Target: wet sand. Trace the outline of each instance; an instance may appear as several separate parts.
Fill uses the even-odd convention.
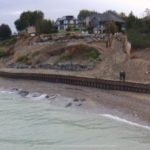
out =
[[[107,114],[109,114],[135,122],[150,126],[150,95],[146,94],[132,93],[126,92],[112,91],[108,91],[99,89],[84,87],[76,86],[61,84],[56,84],[48,82],[38,81],[25,80],[19,79],[20,80],[4,78],[0,78],[0,87],[3,88],[16,88],[21,89],[32,92],[39,92],[46,93],[50,96],[52,96],[56,94],[59,94],[63,96],[75,98],[80,99],[82,99],[81,105],[78,106],[78,109],[80,109],[94,113]]]

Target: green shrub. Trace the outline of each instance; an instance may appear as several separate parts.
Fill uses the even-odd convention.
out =
[[[64,54],[66,55],[62,55],[59,60],[59,62],[62,62],[71,60],[73,57],[73,55],[69,54]]]
[[[111,21],[113,22],[109,22],[105,24],[106,28],[105,31],[106,29],[106,33],[112,33],[113,34],[117,32],[118,30],[118,28],[115,22]]]
[[[66,53],[60,57],[59,62],[62,61],[68,61],[74,59],[79,59],[90,60],[88,59],[92,60],[90,59],[94,60],[98,59],[100,55],[100,52],[96,49],[92,47],[86,45],[78,44],[80,45],[75,45],[67,47],[67,53]]]
[[[25,55],[20,57],[17,59],[18,64],[19,63],[28,64],[30,64],[30,60],[28,56],[29,55]]]
[[[70,32],[66,32],[65,35],[66,36],[71,36],[71,33]]]
[[[80,29],[79,28],[75,28],[74,31],[76,32],[80,32]]]
[[[100,54],[96,49],[94,49],[85,54],[85,56],[89,59],[94,59],[94,60],[98,58],[99,58]]]
[[[1,40],[0,43],[1,46],[8,46],[12,45],[16,43],[16,38],[12,38],[5,40]]]
[[[143,34],[139,32],[135,32],[131,31],[130,32],[128,31],[127,33],[129,41],[131,42],[133,48],[137,49],[138,48],[145,48],[150,47],[150,34]]]
[[[6,56],[6,50],[4,48],[0,48],[0,57],[2,57]]]

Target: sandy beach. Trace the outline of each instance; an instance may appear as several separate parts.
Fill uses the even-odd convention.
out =
[[[150,126],[150,95],[146,94],[132,93],[127,92],[111,91],[107,91],[99,89],[91,88],[76,86],[61,84],[57,84],[46,82],[38,81],[24,80],[20,80],[4,78],[0,78],[0,88],[16,88],[25,90],[31,92],[35,92],[46,93],[50,96],[57,95],[55,94],[59,94],[62,96],[76,98],[78,99],[82,99],[81,105],[78,106],[78,109],[83,109],[81,110],[90,112],[94,113],[105,114],[110,114],[122,118],[126,119],[130,121],[136,122],[141,124]]]

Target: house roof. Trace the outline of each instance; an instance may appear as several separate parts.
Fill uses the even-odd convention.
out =
[[[58,20],[57,21],[70,20],[78,20],[73,16],[65,16],[61,18],[56,19]]]
[[[66,20],[70,21],[74,21],[74,23],[78,23],[78,19],[77,19],[73,16],[69,15],[71,16],[67,15],[69,16],[63,16],[62,18],[58,18],[55,23],[55,24],[57,27],[60,23],[60,21],[63,25],[63,21]]]
[[[100,15],[99,16],[99,21],[105,22],[110,21],[118,22],[121,23],[125,23],[125,22],[120,16],[113,12],[109,11]]]
[[[91,20],[92,23],[94,20],[95,23],[102,22],[115,21],[113,22],[125,23],[125,22],[120,16],[115,13],[111,11],[109,11],[102,14],[98,13],[95,13],[90,16],[89,15],[89,19]]]
[[[96,12],[94,13],[93,14],[89,16],[90,20],[94,18],[99,18],[102,14]]]

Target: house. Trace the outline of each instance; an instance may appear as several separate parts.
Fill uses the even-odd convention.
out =
[[[117,26],[119,31],[123,31],[124,30],[125,22],[120,16],[115,13],[111,11],[108,11],[102,14],[98,13],[94,13],[90,16],[85,19],[82,24],[87,28],[91,27],[91,29],[92,27],[94,31],[97,32],[103,33],[105,30],[105,24],[109,22],[115,22]]]
[[[91,15],[87,17],[86,17],[85,21],[84,19],[82,23],[84,24],[82,24],[83,28],[86,27],[86,28],[92,26],[90,25],[95,26],[99,25],[98,24],[99,18],[101,14],[96,12]],[[93,21],[94,21],[94,22],[93,23]]]
[[[70,28],[72,29],[76,29],[79,28],[79,23],[78,19],[77,19],[73,16],[65,16],[61,18],[59,18],[57,19],[56,24],[58,31],[65,31]]]

